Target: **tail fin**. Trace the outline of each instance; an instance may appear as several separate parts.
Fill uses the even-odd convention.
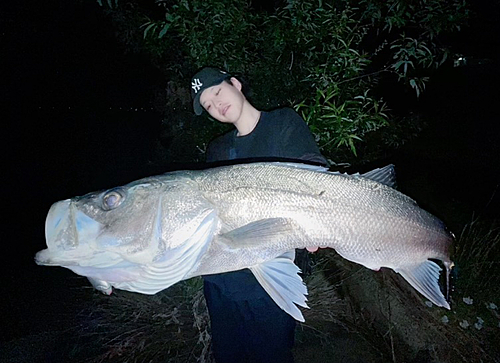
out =
[[[400,273],[413,287],[433,303],[438,306],[443,307],[449,310],[450,306],[441,291],[438,282],[441,269],[436,263],[428,260],[418,265],[412,265],[397,269],[396,272]]]

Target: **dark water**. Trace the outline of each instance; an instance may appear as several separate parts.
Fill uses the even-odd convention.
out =
[[[152,84],[159,82],[154,69],[138,55],[125,55],[115,44],[106,25],[83,27],[83,23],[98,16],[93,8],[73,8],[57,2],[50,3],[54,13],[33,2],[29,6],[18,3],[3,19],[13,19],[3,43],[7,54],[2,93],[9,106],[3,109],[2,121],[6,126],[2,142],[4,160],[2,184],[4,190],[0,266],[3,295],[0,301],[0,361],[43,361],[52,362],[65,361],[69,348],[60,343],[65,332],[81,323],[78,313],[87,305],[88,283],[68,270],[36,266],[33,260],[35,253],[45,247],[44,224],[47,211],[53,202],[99,189],[115,186],[150,174],[153,169],[150,164],[155,142],[160,129],[161,116],[147,109]],[[422,98],[420,107],[428,126],[419,137],[377,164],[391,162],[395,164],[401,189],[457,230],[475,214],[493,219],[500,218],[500,122],[496,106],[497,102],[500,65],[494,54],[488,54],[492,60],[489,64],[444,70],[435,78]],[[71,23],[76,31],[71,32],[72,27],[60,24]]]

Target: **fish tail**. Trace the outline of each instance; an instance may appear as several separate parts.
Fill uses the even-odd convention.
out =
[[[395,271],[402,275],[413,287],[433,303],[438,306],[450,309],[449,303],[445,298],[440,290],[438,282],[439,276],[441,269],[436,263],[428,260],[420,264],[410,265],[395,269]]]

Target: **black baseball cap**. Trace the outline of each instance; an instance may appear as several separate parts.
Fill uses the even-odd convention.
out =
[[[205,89],[219,84],[232,76],[226,72],[214,67],[205,67],[200,70],[192,77],[191,84],[191,95],[193,99],[193,105],[194,111],[196,115],[201,115],[203,111],[203,108],[200,103],[200,97],[202,93]]]

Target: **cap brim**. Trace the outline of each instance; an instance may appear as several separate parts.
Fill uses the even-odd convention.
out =
[[[204,110],[199,101],[201,94],[202,93],[200,93],[196,95],[193,101],[193,108],[196,115],[198,116],[202,114]]]

